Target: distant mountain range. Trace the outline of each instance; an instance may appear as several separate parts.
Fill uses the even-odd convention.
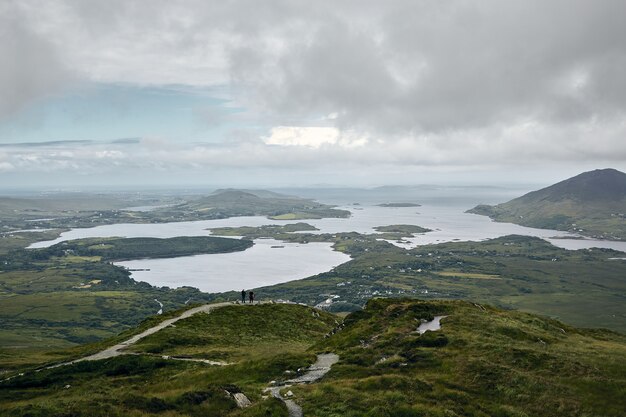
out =
[[[467,212],[488,216],[496,221],[516,223],[524,226],[569,231],[590,237],[617,240],[626,240],[626,174],[614,169],[600,169],[581,174],[545,188],[531,192],[508,202],[493,206],[487,205],[478,205]]]

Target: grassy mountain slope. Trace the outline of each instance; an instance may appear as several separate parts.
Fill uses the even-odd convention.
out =
[[[316,355],[306,350],[336,326],[336,317],[300,305],[264,305],[227,307],[179,321],[173,326],[146,338],[134,350],[145,354],[124,356],[95,362],[85,362],[30,374],[0,384],[0,410],[4,410],[12,416],[157,416],[287,416],[286,409],[278,402],[261,400],[262,390],[272,380],[287,379],[299,368],[304,368],[314,361]],[[212,366],[201,363],[162,359],[162,355],[171,353],[187,357],[229,361],[230,366]],[[244,392],[256,405],[244,411],[238,411],[233,400],[225,395],[224,391]]]
[[[626,408],[626,364],[623,360],[626,350],[626,337],[607,331],[579,330],[550,319],[519,312],[506,311],[459,301],[445,302],[423,302],[411,300],[376,299],[369,302],[365,310],[348,316],[343,329],[315,347],[339,353],[341,360],[320,384],[298,387],[294,392],[301,398],[305,415],[316,416],[544,416],[620,416]],[[438,314],[449,315],[442,322],[442,330],[419,335],[414,331],[422,319],[429,319]]]
[[[129,277],[130,273],[122,268],[111,265],[110,261],[151,257],[167,257],[246,250],[253,242],[246,240],[199,236],[163,239],[149,238],[136,238],[86,239],[63,242],[48,248],[32,250],[12,249],[10,245],[4,245],[5,253],[0,252],[0,367],[22,366],[24,362],[53,359],[56,354],[53,350],[106,338],[132,326],[160,309],[161,302],[165,311],[178,308],[190,302],[210,301],[213,297],[194,288],[186,287],[175,289],[153,287],[146,283],[138,283]],[[19,242],[30,241],[31,235],[15,234]]]
[[[349,315],[342,324],[336,325],[337,317],[300,305],[232,306],[179,321],[176,325],[146,338],[133,349],[140,354],[72,365],[24,375],[0,384],[0,410],[10,416],[169,416],[286,416],[285,407],[271,399],[263,399],[262,389],[271,381],[288,379],[299,369],[313,362],[315,353],[328,351],[340,354],[340,361],[321,382],[291,387],[306,416],[568,416],[621,416],[626,406],[626,363],[626,337],[609,331],[577,329],[548,318],[460,301],[422,301],[402,299],[373,299],[365,310]],[[420,322],[441,314],[446,315],[441,330],[419,336],[415,331]],[[231,365],[218,367],[205,364],[162,359],[164,354],[228,361]],[[243,393],[255,403],[249,409],[239,410],[223,390]]]
[[[532,192],[503,204],[493,206],[479,205],[468,212],[489,216],[496,221],[509,222],[531,227],[546,228],[576,232],[587,236],[619,240],[626,239],[626,174],[613,169],[603,169],[584,173],[540,190]]]

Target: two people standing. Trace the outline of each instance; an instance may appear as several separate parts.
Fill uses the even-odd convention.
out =
[[[248,296],[250,305],[254,303],[254,293],[253,291],[249,291]],[[241,291],[241,295],[242,303],[246,304],[245,303],[246,297],[246,291],[244,290]]]

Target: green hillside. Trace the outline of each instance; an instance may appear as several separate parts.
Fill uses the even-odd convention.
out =
[[[95,257],[100,260],[115,261],[149,258],[170,258],[200,254],[223,253],[242,251],[251,247],[254,243],[250,240],[225,238],[209,236],[180,236],[182,237],[164,238],[95,238],[73,240],[59,243],[48,248],[41,249],[37,252],[41,258],[47,258],[55,256],[63,257],[69,254],[82,257]]]
[[[206,196],[193,196],[140,198],[134,195],[80,194],[74,195],[58,194],[42,195],[25,198],[0,197],[0,226],[3,232],[35,228],[60,229],[122,223],[157,223],[217,219],[240,216],[264,216],[281,220],[318,219],[328,217],[348,217],[351,213],[316,201],[263,190],[245,190],[223,189]],[[150,210],[136,211],[125,209],[131,206],[150,206]]]
[[[296,395],[301,397],[305,415],[330,416],[621,416],[626,408],[626,363],[622,360],[626,352],[626,337],[607,331],[575,329],[557,321],[525,313],[502,310],[461,301],[441,302],[424,302],[407,300],[377,299],[369,302],[365,310],[348,316],[343,329],[318,345],[317,349],[330,350],[340,355],[341,360],[320,384],[297,388]],[[420,321],[432,319],[433,315],[448,315],[442,321],[442,330],[418,335],[415,330]]]
[[[262,215],[281,220],[310,219],[317,219],[327,217],[347,217],[351,214],[347,211],[335,209],[331,206],[319,203],[312,200],[265,191],[248,191],[227,189],[217,191],[209,196],[194,200],[171,208],[176,213],[189,211],[196,213],[207,212],[226,217]]]
[[[31,372],[0,383],[0,414],[18,417],[33,416],[168,416],[288,416],[285,406],[262,391],[272,381],[285,381],[313,362],[316,353],[334,352],[341,358],[323,379],[308,385],[295,385],[282,389],[292,391],[305,416],[548,416],[621,416],[626,406],[626,336],[603,330],[580,330],[551,319],[462,301],[422,301],[403,299],[376,299],[369,301],[365,310],[340,318],[305,306],[276,304],[222,307],[208,314],[198,313],[144,339],[132,347],[134,354]],[[430,320],[436,315],[445,315],[441,329],[420,335],[415,331],[422,321]],[[229,393],[241,392],[251,400],[252,407],[238,409],[232,397]],[[174,357],[223,361],[224,366],[170,359]]]
[[[613,169],[604,169],[587,172],[540,190],[532,192],[508,202],[493,206],[485,205],[477,206],[467,212],[488,216],[497,221],[514,223],[529,227],[544,228],[569,231],[591,237],[618,240],[626,240],[626,174]]]
[[[197,314],[147,338],[134,348],[141,355],[127,355],[99,361],[87,362],[36,372],[28,372],[22,377],[15,378],[0,384],[0,415],[21,416],[87,416],[91,417],[144,416],[288,416],[284,407],[278,400],[262,400],[262,390],[270,381],[285,379],[313,362],[316,356],[308,348],[322,339],[336,324],[337,317],[299,305],[271,304],[267,305],[223,307],[208,314]],[[243,392],[255,404],[243,412],[238,410],[233,399],[225,395],[225,389],[232,393]],[[163,359],[163,354],[175,354],[182,358],[203,358],[230,363],[225,366],[213,366],[196,362]],[[100,348],[107,343],[99,343],[96,347]],[[82,350],[90,351],[89,345]]]
[[[0,360],[0,370],[44,360],[51,360],[59,354],[55,350],[103,339],[136,325],[143,319],[162,309],[166,312],[192,302],[206,302],[214,298],[194,288],[184,287],[174,289],[154,287],[144,282],[138,282],[130,278],[130,272],[109,262],[126,259],[155,258],[241,251],[253,246],[251,240],[210,237],[178,237],[165,239],[149,238],[133,238],[85,239],[63,242],[48,248],[29,250],[11,248],[15,244],[29,242],[41,234],[20,234],[0,239]]]

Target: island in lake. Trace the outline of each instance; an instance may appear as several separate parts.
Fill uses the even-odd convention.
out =
[[[416,203],[402,202],[393,202],[389,203],[385,203],[379,204],[376,206],[383,207],[394,207],[398,208],[407,207],[421,207],[421,205]]]

